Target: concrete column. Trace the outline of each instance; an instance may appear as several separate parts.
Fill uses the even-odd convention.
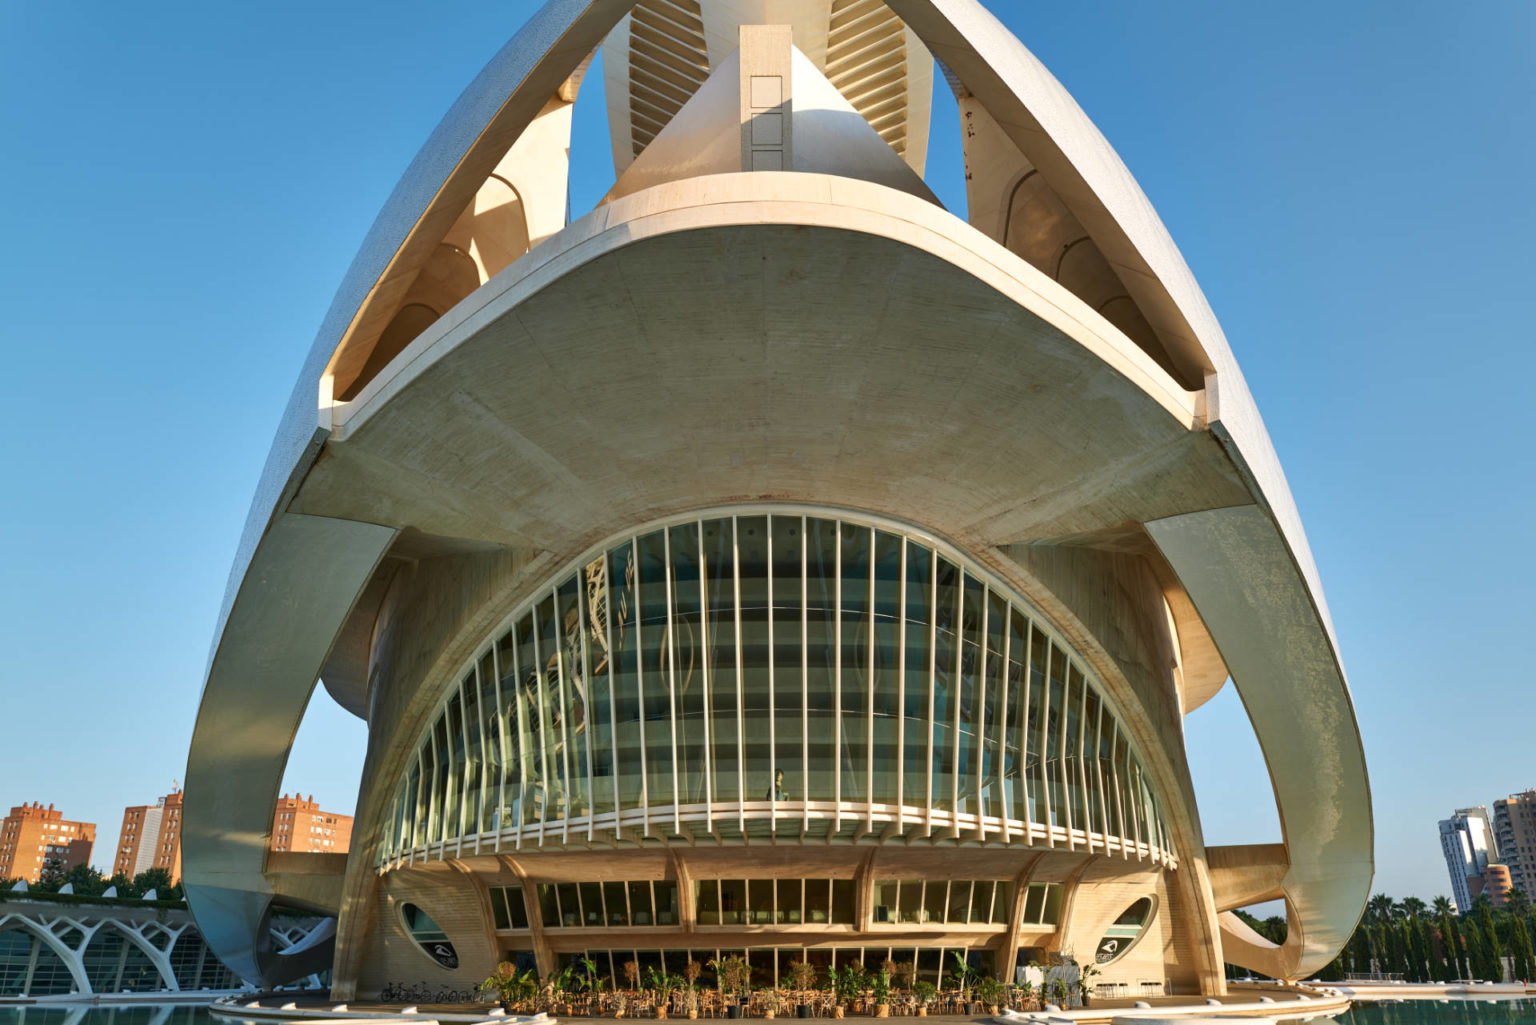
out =
[[[792,29],[786,25],[743,25],[740,29],[740,90],[742,137],[742,169],[746,171],[787,171],[793,168],[792,131]]]

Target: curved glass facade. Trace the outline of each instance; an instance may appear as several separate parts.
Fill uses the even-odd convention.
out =
[[[817,839],[924,837],[1069,847],[1172,860],[1159,806],[1114,712],[1082,663],[1023,601],[954,552],[898,530],[848,519],[778,511],[691,519],[626,537],[556,578],[491,638],[442,703],[396,790],[381,860],[416,860],[472,850],[572,842],[735,840],[778,833]]]

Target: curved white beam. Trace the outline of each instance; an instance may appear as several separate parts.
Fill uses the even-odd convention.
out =
[[[1059,82],[978,0],[887,0],[941,60],[953,71],[1066,202],[1116,269],[1170,350],[1192,368],[1206,366],[1207,421],[1246,478],[1261,508],[1212,512],[1148,525],[1199,610],[1238,687],[1271,767],[1292,866],[1285,889],[1295,914],[1285,952],[1264,971],[1293,978],[1321,967],[1342,947],[1365,905],[1374,869],[1371,809],[1361,741],[1317,570],[1277,455],[1223,331],[1166,229],[1124,163]],[[1285,616],[1290,647],[1262,629]],[[1309,751],[1321,757],[1307,766],[1286,752]],[[1274,585],[1267,595],[1251,592],[1261,578]]]

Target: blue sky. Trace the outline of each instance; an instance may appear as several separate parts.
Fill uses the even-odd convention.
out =
[[[108,865],[124,805],[150,802],[181,777],[210,637],[239,530],[281,408],[336,285],[395,180],[456,95],[533,8],[532,3],[120,4],[23,0],[0,7],[0,413],[0,807],[39,799],[101,826],[96,862]],[[1530,644],[1536,557],[1519,532],[1536,519],[1532,432],[1536,138],[1536,5],[1520,2],[1443,3],[993,2],[994,8],[1074,94],[1144,186],[1223,322],[1285,464],[1320,566],[1362,722],[1375,797],[1379,890],[1430,897],[1448,889],[1434,828],[1442,814],[1536,784]],[[1266,842],[1280,837],[1261,759],[1231,688],[1187,721],[1198,793],[1210,842]],[[354,800],[364,729],[320,694],[301,732],[288,784],[344,811]],[[577,108],[572,209],[583,214],[612,181],[598,79],[590,78]],[[964,210],[954,105],[937,96],[929,180],[951,210]]]

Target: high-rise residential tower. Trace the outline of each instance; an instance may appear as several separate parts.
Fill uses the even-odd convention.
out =
[[[12,808],[0,825],[0,880],[16,878],[32,883],[38,881],[46,869],[65,872],[78,865],[89,863],[95,838],[96,824],[65,820],[51,802],[46,808],[36,802]]]
[[[1527,790],[1494,802],[1493,832],[1497,841],[1499,859],[1508,866],[1513,886],[1519,888],[1529,897],[1536,897],[1536,790]]]
[[[283,793],[275,806],[269,845],[274,852],[317,853],[343,854],[348,851],[353,817],[322,810],[311,794],[308,798],[296,793],[291,796]]]
[[[181,874],[181,817],[183,793],[178,787],[151,806],[135,806],[125,808],[119,841],[113,864],[113,874],[122,874],[131,879],[152,867],[167,871],[173,883],[178,882]]]
[[[1450,881],[1453,901],[1460,912],[1470,909],[1472,900],[1483,890],[1483,877],[1488,865],[1499,860],[1499,849],[1487,808],[1480,806],[1459,809],[1449,818],[1439,822],[1440,839]]]
[[[246,977],[270,983],[332,967],[336,999],[369,996],[402,977],[472,988],[504,959],[551,971],[585,957],[609,974],[744,951],[757,984],[774,985],[792,963],[910,962],[932,982],[957,958],[997,977],[1052,955],[1099,963],[1105,981],[1219,995],[1226,961],[1292,980],[1326,966],[1356,926],[1373,877],[1371,807],[1362,746],[1317,571],[1279,463],[1224,335],[1160,220],[1104,138],[1034,56],[975,0],[549,0],[476,78],[412,163],[364,244],[301,371],[238,550],[189,756],[184,853],[189,902],[212,948]],[[316,680],[369,728],[348,857],[265,850],[288,751]],[[1232,679],[1262,746],[1284,832],[1276,843],[1206,845],[1189,770],[1182,719]],[[614,178],[593,209],[569,200],[572,104],[600,47]],[[273,907],[330,910],[335,940],[281,956],[263,942]],[[964,214],[948,210],[923,177],[931,145],[965,160]],[[1282,899],[1292,924],[1283,945],[1264,941],[1233,912]],[[962,132],[929,140],[931,103],[954,103]]]

